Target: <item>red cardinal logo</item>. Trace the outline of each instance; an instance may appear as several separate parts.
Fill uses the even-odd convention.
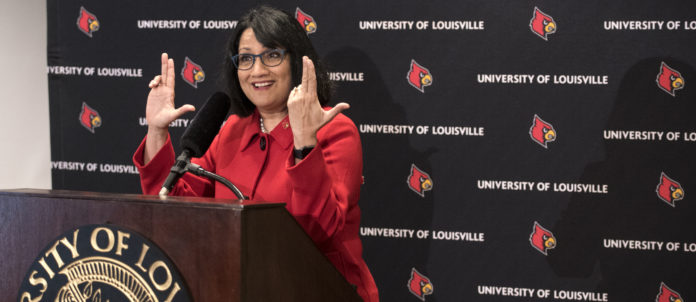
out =
[[[665,91],[674,97],[675,95],[675,91],[677,90],[684,89],[685,81],[679,72],[673,69],[663,62],[662,61],[659,73],[656,80],[658,87]]]
[[[84,7],[80,7],[80,14],[77,20],[77,25],[80,30],[84,33],[91,38],[93,33],[94,32],[99,30],[100,24],[96,16],[88,11]]]
[[[197,88],[197,84],[205,80],[205,73],[200,65],[195,63],[186,56],[184,66],[181,71],[181,74],[184,81],[195,88]]]
[[[539,10],[536,6],[535,6],[533,16],[529,25],[532,32],[533,32],[543,39],[547,41],[548,39],[548,35],[556,32],[556,24],[551,16],[548,15]]]
[[[419,298],[423,301],[425,301],[425,295],[431,295],[433,292],[433,288],[432,284],[429,279],[421,274],[414,268],[412,268],[411,275],[407,285],[410,292]]]
[[[307,33],[307,34],[311,34],[316,32],[317,28],[317,25],[313,17],[308,14],[304,12],[298,7],[297,6],[295,14],[295,17],[300,24]]]
[[[432,75],[428,69],[420,65],[414,60],[412,58],[410,69],[407,75],[407,79],[410,85],[424,93],[424,87],[432,85],[433,79]]]
[[[83,102],[81,112],[79,118],[81,125],[94,134],[96,127],[100,127],[102,123],[102,119],[98,112],[93,109]]]
[[[534,117],[533,123],[529,131],[530,136],[532,140],[536,142],[545,148],[549,148],[548,147],[547,143],[556,140],[556,132],[552,125],[542,120],[539,116],[535,114]]]
[[[655,300],[657,302],[682,302],[684,301],[680,295],[680,294],[675,291],[671,289],[663,282],[661,282],[661,284],[660,291]]]
[[[424,192],[432,190],[433,183],[429,175],[418,168],[412,163],[411,171],[407,181],[409,188],[418,194],[422,197],[424,197]]]
[[[675,181],[670,178],[663,172],[661,174],[660,182],[657,187],[656,190],[658,197],[673,207],[675,207],[675,201],[684,199],[685,192],[679,183]]]
[[[556,244],[556,239],[552,233],[540,225],[535,220],[533,228],[533,231],[530,236],[529,240],[532,246],[540,252],[545,255],[547,255],[548,250],[555,248]]]

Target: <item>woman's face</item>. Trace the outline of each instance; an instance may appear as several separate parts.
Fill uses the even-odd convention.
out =
[[[260,111],[267,112],[272,112],[285,111],[288,97],[291,89],[292,77],[290,61],[290,56],[286,53],[285,57],[280,65],[272,67],[268,67],[262,63],[260,57],[256,57],[253,66],[247,70],[237,70],[240,86],[247,97]],[[270,49],[260,43],[256,38],[252,28],[245,29],[240,37],[238,53],[256,54],[260,54]]]

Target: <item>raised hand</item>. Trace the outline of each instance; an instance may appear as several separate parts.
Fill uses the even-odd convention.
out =
[[[329,110],[324,110],[321,106],[317,94],[317,86],[315,69],[313,63],[306,55],[303,59],[303,64],[302,83],[291,91],[287,102],[289,119],[294,138],[294,144],[296,149],[316,145],[318,141],[316,135],[319,129],[329,122],[340,112],[351,107],[346,103],[340,103]]]
[[[169,59],[167,53],[161,54],[161,74],[156,76],[148,85],[151,89],[147,99],[146,112],[146,119],[148,123],[148,131],[143,161],[146,165],[165,143],[168,136],[168,127],[170,123],[185,113],[190,111],[194,111],[195,107],[189,104],[184,105],[175,109],[174,100],[175,75],[173,59]]]
[[[146,114],[146,119],[150,128],[154,127],[154,130],[164,130],[168,129],[168,125],[182,115],[187,112],[195,110],[194,106],[187,104],[175,109],[174,100],[175,76],[173,59],[169,59],[167,54],[163,53],[161,57],[161,75],[158,75],[148,84],[151,89],[147,99]]]

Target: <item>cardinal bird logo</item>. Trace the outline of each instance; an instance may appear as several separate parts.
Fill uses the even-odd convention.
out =
[[[555,141],[556,137],[556,132],[551,124],[548,123],[543,120],[536,114],[534,116],[533,123],[529,131],[530,137],[544,148],[548,148],[547,143]]]
[[[97,111],[93,109],[84,102],[83,103],[81,112],[79,118],[80,124],[92,133],[94,133],[96,127],[100,127],[102,123],[101,117]]]
[[[428,69],[422,66],[412,59],[410,69],[407,75],[407,79],[410,85],[417,89],[424,94],[424,87],[432,85],[433,79],[432,75]]]
[[[529,240],[532,246],[540,252],[545,255],[547,255],[549,249],[552,249],[556,247],[556,239],[552,233],[546,229],[542,227],[539,223],[535,221],[533,227],[533,231],[530,236]]]
[[[415,268],[412,268],[411,275],[407,285],[411,293],[416,296],[423,301],[425,301],[425,296],[433,294],[433,286],[429,279],[423,275],[418,272]]]
[[[675,91],[678,90],[683,89],[685,85],[685,81],[679,72],[668,66],[665,62],[661,62],[660,72],[657,77],[656,81],[658,86],[663,90],[674,97],[675,95]]]
[[[424,192],[432,190],[433,182],[429,175],[418,168],[412,163],[410,175],[407,180],[407,185],[408,183],[409,188],[418,194],[422,197],[424,197]]]
[[[655,300],[657,302],[684,302],[683,298],[680,295],[680,294],[675,291],[671,289],[663,282],[661,282],[660,291]]]
[[[80,30],[89,37],[92,38],[93,32],[98,31],[100,27],[100,23],[95,15],[86,10],[84,7],[81,7],[79,16],[77,20],[77,25]]]
[[[192,86],[192,87],[197,88],[198,83],[205,81],[205,73],[200,65],[195,63],[186,56],[184,66],[181,71],[181,75],[185,82]]]
[[[548,41],[548,35],[556,32],[557,26],[555,22],[552,17],[544,13],[535,6],[532,19],[531,19],[529,24],[531,31],[546,41]]]
[[[659,198],[667,203],[673,207],[675,207],[675,201],[683,199],[685,194],[684,190],[679,183],[675,181],[662,172],[661,174],[660,181],[656,189],[657,194]]]
[[[300,24],[307,33],[307,34],[311,34],[316,32],[317,28],[317,25],[313,17],[308,14],[304,12],[298,7],[297,6],[295,14],[295,17]]]

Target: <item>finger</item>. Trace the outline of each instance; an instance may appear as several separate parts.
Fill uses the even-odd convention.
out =
[[[157,75],[149,84],[149,88],[153,88],[158,86],[159,85],[161,80],[161,76],[159,75]]]
[[[307,65],[308,79],[307,83],[304,87],[308,93],[316,95],[317,87],[316,76],[315,67],[313,62],[311,59],[307,58],[306,60],[307,64],[305,65]]]
[[[302,81],[301,85],[305,87],[308,87],[308,83],[307,85],[309,75],[308,66],[308,61],[309,59],[305,56],[302,57],[303,62],[302,67],[303,65],[302,74]]]
[[[350,105],[348,103],[342,102],[337,104],[330,110],[338,110],[338,112],[342,112],[342,111],[350,108]]]
[[[162,53],[161,56],[161,76],[163,77],[162,82],[162,84],[166,84],[166,77],[167,73],[168,55],[167,53]]]
[[[338,104],[331,109],[327,111],[326,112],[325,119],[323,122],[322,126],[330,121],[337,115],[344,110],[350,108],[350,105],[346,103],[343,102]]]
[[[174,61],[174,60],[170,58],[168,61],[167,68],[168,66],[167,76],[166,85],[174,89],[175,83]]]
[[[195,111],[195,107],[193,105],[187,104],[180,107],[175,110],[175,115],[174,119],[178,118],[184,114],[188,112],[190,112]]]

